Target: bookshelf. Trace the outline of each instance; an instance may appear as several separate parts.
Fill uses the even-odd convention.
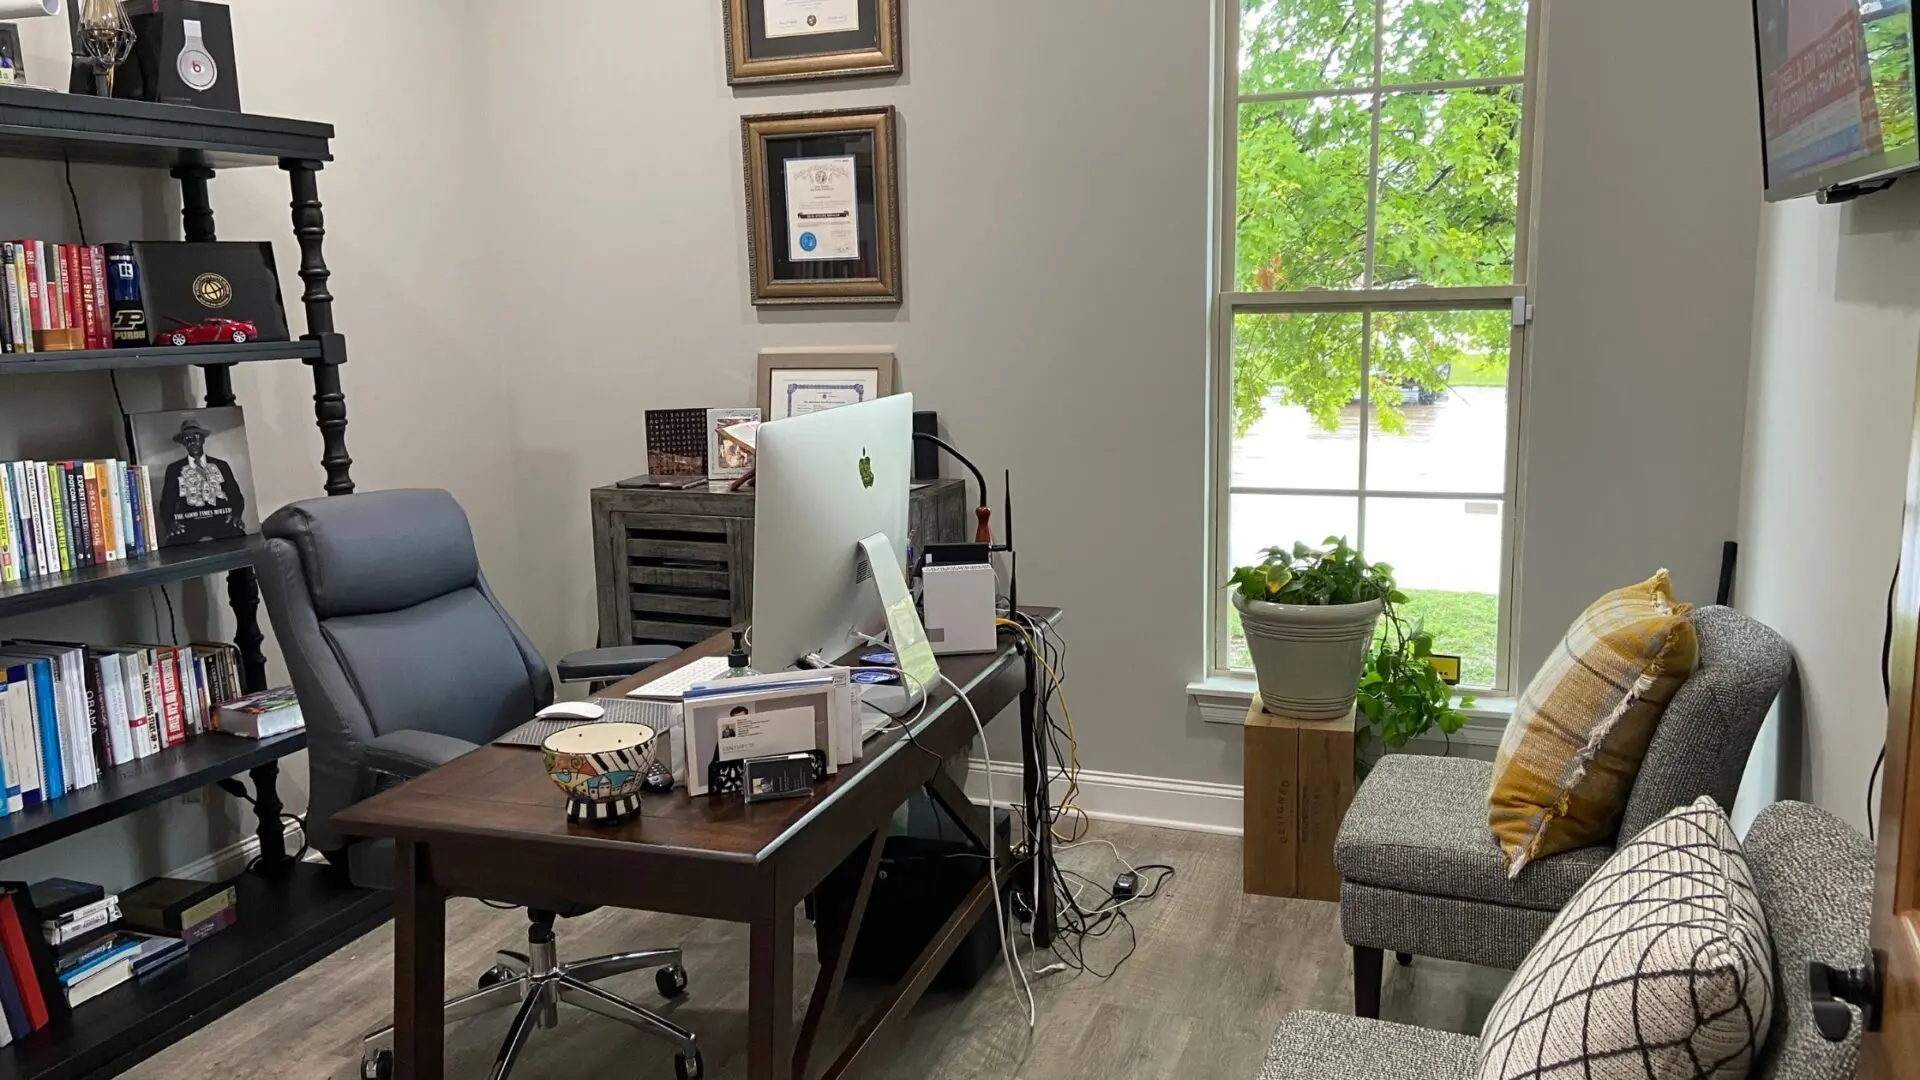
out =
[[[115,1075],[248,1000],[389,917],[388,894],[354,887],[327,868],[290,859],[279,817],[278,762],[307,745],[304,731],[258,742],[210,733],[128,765],[104,771],[100,785],[0,820],[0,861],[55,842],[173,797],[243,774],[251,778],[257,803],[259,866],[238,879],[238,924],[192,948],[186,960],[144,981],[129,982],[81,1006],[71,1016],[0,1050],[0,1080],[67,1080]],[[236,364],[296,360],[310,368],[326,495],[352,493],[351,464],[345,443],[346,412],[339,371],[347,359],[345,338],[335,331],[324,252],[325,222],[316,179],[331,155],[331,124],[81,96],[0,84],[0,157],[110,164],[164,170],[180,185],[184,240],[216,240],[209,185],[226,168],[277,167],[288,175],[307,333],[297,341],[0,356],[0,377],[200,366],[209,408],[237,404],[230,375]],[[265,689],[266,671],[254,561],[258,541],[251,538],[163,550],[143,558],[0,586],[0,618],[9,618],[166,583],[225,574],[245,690]]]

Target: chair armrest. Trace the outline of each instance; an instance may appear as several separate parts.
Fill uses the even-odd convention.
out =
[[[478,748],[478,744],[454,737],[419,730],[404,730],[377,737],[365,744],[362,767],[375,772],[408,779],[422,775],[463,755]]]
[[[563,682],[614,681],[627,677],[646,668],[673,658],[682,649],[669,645],[634,645],[583,650],[572,653],[560,660],[557,666],[558,677]]]

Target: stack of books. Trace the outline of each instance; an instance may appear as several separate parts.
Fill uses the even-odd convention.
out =
[[[211,729],[216,707],[240,696],[238,648],[228,644],[92,646],[57,642],[17,641],[0,644],[0,776],[5,782],[0,817],[99,784],[105,769],[134,762]]]
[[[162,546],[156,526],[152,470],[149,466],[133,465],[119,460],[79,461],[17,461],[0,463],[0,585],[151,555]]]
[[[106,349],[114,347],[113,320],[106,250],[103,246],[26,240],[0,243],[0,331],[0,352],[27,353],[43,351],[44,333],[72,331],[73,348]]]
[[[184,945],[193,945],[237,922],[237,894],[234,887],[224,882],[208,882],[188,879],[152,878],[126,891],[121,900],[126,926],[152,936],[179,941]]]
[[[140,940],[119,930],[122,915],[118,896],[106,893],[102,886],[60,878],[35,883],[29,890],[35,908],[39,911],[44,938],[53,951],[55,976],[69,1008],[94,998],[131,978],[131,957],[140,947]]]
[[[222,704],[215,710],[215,728],[220,731],[247,738],[262,739],[302,729],[305,723],[293,687],[281,687],[260,692]]]

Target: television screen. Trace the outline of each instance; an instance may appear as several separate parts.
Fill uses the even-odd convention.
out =
[[[1920,162],[1916,138],[1916,107],[1911,0],[1754,0],[1762,109],[1767,198],[1778,200],[1914,169]]]

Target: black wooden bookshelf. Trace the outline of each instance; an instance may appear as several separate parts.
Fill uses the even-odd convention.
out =
[[[164,800],[245,774],[253,781],[259,858],[235,883],[239,898],[238,924],[192,947],[185,961],[85,1002],[70,1017],[0,1050],[0,1080],[70,1080],[117,1075],[387,919],[389,894],[353,887],[329,867],[294,861],[287,852],[277,788],[279,760],[306,747],[303,732],[255,742],[213,732],[104,774],[99,785],[0,819],[0,861],[42,847]],[[223,169],[274,165],[288,174],[307,332],[299,341],[0,355],[0,377],[198,366],[203,369],[208,407],[237,405],[230,374],[235,364],[298,359],[310,368],[327,495],[353,492],[339,369],[347,360],[345,338],[335,331],[324,253],[325,224],[316,176],[332,157],[328,124],[140,102],[103,99],[0,85],[0,156],[163,169],[180,184],[184,240],[216,240],[209,184]],[[145,557],[0,586],[0,618],[9,618],[162,584],[225,573],[244,690],[267,688],[255,563],[259,543],[251,538],[166,549]]]

